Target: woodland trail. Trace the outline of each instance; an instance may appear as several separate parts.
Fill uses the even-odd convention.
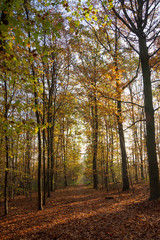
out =
[[[114,239],[127,240],[132,239],[136,240],[151,239],[160,239],[160,200],[152,201],[148,201],[148,190],[146,185],[136,185],[134,192],[130,190],[126,192],[113,191],[107,194],[105,190],[94,190],[86,186],[70,187],[66,189],[59,190],[53,193],[50,199],[47,199],[47,203],[43,211],[37,211],[37,200],[35,194],[31,199],[20,196],[10,203],[10,211],[8,217],[2,216],[2,202],[0,208],[1,213],[0,218],[0,239],[3,240],[9,239],[18,240],[30,240],[34,239],[55,240],[101,240]],[[106,196],[112,196],[114,199],[106,199]]]

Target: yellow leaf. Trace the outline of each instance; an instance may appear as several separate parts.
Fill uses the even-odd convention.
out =
[[[37,126],[35,129],[35,133],[37,133],[39,129]]]
[[[11,42],[9,42],[9,47],[12,48],[13,48],[12,45],[13,47],[13,43]]]
[[[30,43],[27,43],[26,45],[29,49],[30,47]]]

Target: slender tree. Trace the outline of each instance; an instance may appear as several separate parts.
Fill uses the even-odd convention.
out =
[[[142,0],[135,1],[131,1],[119,0],[114,2],[114,6],[112,9],[117,18],[124,24],[133,35],[137,37],[138,41],[138,51],[133,47],[139,55],[141,63],[142,73],[143,77],[144,97],[145,110],[146,118],[146,126],[147,134],[146,138],[147,142],[147,149],[149,169],[150,191],[150,199],[154,199],[158,198],[160,194],[159,179],[159,175],[157,159],[156,148],[155,135],[154,112],[152,96],[151,79],[151,70],[149,62],[150,58],[160,49],[158,48],[153,52],[149,54],[149,49],[152,49],[152,47],[159,35],[159,22],[157,12],[160,4],[159,0],[151,1],[147,0],[141,1]],[[126,39],[129,44],[133,46],[130,40],[130,37],[121,31],[120,31]]]
[[[9,16],[12,10],[12,0],[7,0],[2,4],[2,8],[0,20],[0,37],[1,35],[0,42],[0,51],[3,57],[4,55],[5,57],[5,31],[7,32],[8,30],[9,20]],[[4,210],[6,216],[8,213],[8,177],[9,159],[9,142],[7,129],[5,129],[5,152],[6,166],[5,171],[4,196]],[[8,93],[7,78],[7,74],[5,74],[4,81],[4,118],[7,126],[8,119],[8,115],[9,107],[11,102],[8,98]],[[5,62],[3,62],[3,66],[5,67]],[[6,29],[4,30],[6,31],[2,30],[2,29]],[[0,60],[2,61],[2,59]]]

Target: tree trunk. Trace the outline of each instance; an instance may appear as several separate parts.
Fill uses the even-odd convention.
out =
[[[141,166],[140,164],[141,174],[141,180],[144,180],[144,173],[143,158],[143,136],[142,125],[142,121],[140,123],[140,144],[139,148],[140,154],[140,158]],[[140,119],[142,120],[142,115],[141,113],[141,118]]]
[[[111,127],[111,144],[110,148],[111,154],[110,165],[110,169],[112,178],[112,182],[115,183],[115,174],[113,164],[114,153],[113,138],[113,130]]]
[[[9,214],[8,213],[8,176],[9,160],[9,146],[8,139],[7,130],[5,130],[5,151],[6,163],[5,174],[4,191],[4,207],[5,215]],[[4,96],[5,106],[5,111],[4,116],[6,124],[7,124],[8,118],[8,107],[7,109],[8,101],[8,97],[7,82],[5,81],[7,81],[5,78],[4,82],[4,86],[5,92]]]
[[[98,183],[97,166],[97,158],[98,142],[98,117],[97,100],[95,95],[93,99],[94,101],[94,108],[92,105],[92,112],[93,126],[92,128],[93,132],[93,136],[92,134],[93,138],[92,140],[93,142],[93,188],[98,189]]]
[[[61,140],[60,134],[58,137],[58,140],[56,152],[55,161],[54,176],[54,190],[57,190],[58,185],[57,187],[58,184],[57,181],[58,175],[58,171],[57,173],[58,169],[58,161],[57,161],[59,153],[59,147]]]
[[[139,159],[138,150],[138,137],[137,128],[135,124],[135,117],[134,106],[132,103],[132,112],[131,117],[132,115],[133,132],[133,139],[134,143],[133,150],[133,155],[134,163],[135,175],[134,177],[136,182],[138,182],[138,163]],[[131,101],[133,104],[133,95],[131,86],[129,86]]]
[[[52,127],[50,129],[50,136],[51,140],[50,138],[51,144],[51,171],[50,175],[51,185],[51,192],[54,191],[54,187],[53,183],[54,177],[54,130],[55,120],[53,119],[52,123]]]
[[[155,133],[154,117],[154,113],[152,97],[151,80],[150,72],[149,59],[148,49],[146,44],[146,40],[144,36],[139,36],[139,41],[140,57],[142,69],[143,78],[144,94],[145,113],[146,115],[146,125],[147,137],[146,135],[147,151],[149,168],[149,172],[150,190],[150,199],[152,200],[157,198],[160,196],[159,175],[156,150]]]
[[[51,158],[50,153],[51,148],[50,145],[50,107],[48,106],[48,126],[47,130],[48,134],[48,142],[47,140],[48,144],[47,149],[48,157],[47,162],[48,160],[47,165],[47,190],[48,194],[47,192],[47,197],[50,197],[50,190],[51,192],[50,187],[50,156]],[[50,104],[48,103],[49,106]]]
[[[15,157],[16,157],[14,152],[15,144],[14,146],[14,141],[12,138],[12,146],[11,144],[12,152],[12,199],[14,199],[15,195]]]
[[[38,134],[38,210],[42,210],[42,188],[41,184],[42,186],[41,181],[41,136],[40,129],[39,127]]]
[[[31,180],[30,167],[31,151],[31,145],[30,140],[31,142],[30,137],[30,133],[28,130],[26,134],[27,146],[26,156],[27,160],[27,195],[29,192],[30,198],[31,196]]]
[[[9,158],[9,150],[8,141],[7,130],[5,130],[5,152],[5,157],[6,165],[4,183],[4,212],[6,216],[8,213],[8,176]],[[4,6],[1,6],[3,10],[2,10],[0,18],[0,28],[2,24],[3,25],[7,26],[9,25],[8,16],[10,15],[10,11],[12,11],[11,7],[12,1],[13,0],[7,0],[1,4]],[[6,124],[8,120],[8,100],[7,83],[7,79],[4,79],[4,87],[5,91],[4,96],[4,101],[5,107],[4,105],[5,111],[4,116]],[[5,29],[4,34],[2,30],[0,30],[0,37],[1,35],[0,42],[0,52],[3,54],[5,54],[5,31],[8,29]],[[5,63],[6,62],[2,63],[5,64]],[[3,38],[4,36],[4,40]]]
[[[122,119],[122,115],[121,98],[121,92],[119,84],[118,69],[118,63],[117,59],[118,55],[118,35],[117,28],[116,26],[115,35],[115,47],[114,58],[114,62],[116,69],[116,84],[118,101],[117,102],[117,117],[118,129],[120,145],[121,150],[122,164],[122,181],[123,185],[122,190],[128,190],[129,188],[129,183],[127,167],[127,157],[125,143],[123,127]],[[117,27],[117,18],[116,16],[115,23]]]
[[[118,128],[120,144],[122,160],[122,179],[123,185],[122,190],[125,191],[123,190],[128,190],[129,188],[129,183],[127,167],[127,157],[125,143],[123,128],[123,126],[120,118],[121,116],[121,101],[118,101],[117,105],[118,109],[118,113],[117,117],[118,123]]]
[[[68,186],[67,179],[67,173],[66,162],[67,158],[66,160],[67,156],[66,155],[66,150],[65,135],[64,126],[65,122],[64,124],[64,117],[63,120],[63,130],[62,128],[63,134],[63,139],[62,143],[63,151],[63,161],[64,175],[64,187],[67,187]]]
[[[4,207],[5,215],[9,214],[8,213],[8,174],[9,160],[8,145],[8,137],[5,132],[6,137],[5,135],[5,142],[6,158],[6,163],[5,176],[5,180],[4,195]]]
[[[107,147],[106,158],[105,173],[105,187],[107,190],[108,193],[108,173],[109,171],[108,172],[109,168],[108,170],[109,164],[108,165],[109,161],[109,142],[108,138],[109,138],[108,134],[108,130],[107,121],[106,124],[106,143]]]
[[[105,174],[105,167],[104,169],[105,163],[105,157],[104,146],[104,142],[101,143],[101,149],[100,147],[101,151],[101,180],[102,190],[104,188],[104,184]]]
[[[41,144],[41,137],[40,122],[40,118],[38,108],[37,110],[38,104],[38,96],[36,88],[36,82],[34,82],[34,98],[36,110],[36,114],[38,130],[37,137],[38,135],[38,210],[42,210],[42,185],[41,166],[42,168],[41,163],[41,151],[42,153]],[[33,74],[33,79],[35,79],[35,74],[33,69],[32,68]]]
[[[45,127],[43,130],[43,134],[42,132],[43,136],[43,205],[47,204],[46,203],[46,165],[45,167],[46,163],[46,136]],[[43,127],[45,124],[45,106],[46,108],[45,101],[45,89],[44,74],[43,75]],[[44,62],[43,64],[43,70],[44,68]],[[44,41],[45,43],[45,39],[44,37]]]
[[[46,145],[45,140],[46,136],[45,135],[45,129],[43,129],[43,134],[42,132],[43,136],[43,205],[47,204],[46,203],[46,178],[45,163],[45,156],[46,148],[45,150]]]

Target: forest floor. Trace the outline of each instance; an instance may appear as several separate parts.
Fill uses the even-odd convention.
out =
[[[149,201],[149,191],[146,185],[137,184],[134,189],[128,191],[122,192],[115,190],[108,193],[104,190],[94,190],[86,186],[70,187],[54,192],[42,211],[37,211],[37,200],[36,195],[32,195],[32,199],[21,196],[18,197],[9,204],[9,216],[2,216],[3,207],[1,202],[0,209],[1,213],[0,218],[0,239],[29,240],[37,239],[52,240],[103,240],[124,239],[128,240],[132,239],[137,240],[150,239],[160,239],[160,200],[153,201]],[[106,199],[106,197],[113,197],[113,199]]]

